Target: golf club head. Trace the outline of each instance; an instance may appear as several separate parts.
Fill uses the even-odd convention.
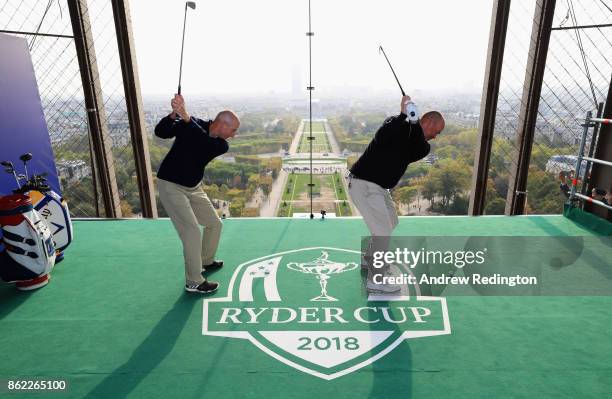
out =
[[[31,153],[26,153],[22,155],[21,155],[19,159],[24,162],[27,162],[31,160],[33,156],[32,155]]]
[[[26,179],[26,176],[24,174],[20,174],[16,177],[18,177],[18,179],[22,180]]]
[[[196,3],[192,1],[188,1],[187,3],[186,1],[186,7],[188,7],[195,10],[196,8]]]
[[[9,174],[13,174],[14,176],[15,172],[14,165],[9,161],[2,161],[0,164],[1,165],[5,167],[5,172]]]

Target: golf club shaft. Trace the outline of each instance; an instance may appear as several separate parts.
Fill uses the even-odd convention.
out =
[[[19,179],[14,169],[9,170],[11,171],[7,170],[8,173],[12,173],[17,184],[18,188],[21,188],[21,183],[20,185]]]
[[[23,163],[25,171],[26,180],[29,180],[29,174],[27,168],[27,162],[31,161],[33,157],[31,153],[26,153],[22,155],[19,158]]]
[[[178,92],[179,96],[181,93],[181,84],[182,72],[183,54],[184,46],[185,30],[186,24],[187,4],[185,4],[184,21],[183,31],[182,36],[181,50],[180,63],[179,75]]]
[[[13,170],[12,172],[18,186],[18,188],[21,188],[21,184],[20,183],[17,175],[14,169]]]
[[[398,84],[400,89],[403,96],[407,96],[406,95],[396,74],[385,52],[382,46],[379,46],[379,49],[383,54],[394,76]]]

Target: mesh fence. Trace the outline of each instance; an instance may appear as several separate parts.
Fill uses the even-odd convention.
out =
[[[87,116],[75,45],[72,38],[40,36],[25,34],[29,47],[62,188],[62,194],[69,200],[72,216],[83,217],[105,216],[92,163]],[[97,59],[97,65],[105,112],[105,117],[102,122],[108,130],[115,169],[123,216],[129,217],[140,213],[140,206],[123,89],[111,3],[103,0],[92,0],[87,3],[94,49]],[[58,0],[42,1],[5,1],[0,8],[0,29],[13,31],[73,36],[67,2]]]

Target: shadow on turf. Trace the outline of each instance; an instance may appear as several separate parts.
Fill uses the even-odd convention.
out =
[[[388,398],[407,399],[412,398],[413,392],[412,357],[412,351],[407,340],[405,340],[388,354],[372,363],[371,367],[372,373],[372,385],[368,398],[374,399],[379,398]],[[393,306],[393,303],[385,302],[377,302],[376,306]],[[398,327],[393,333],[401,333]]]
[[[196,304],[201,304],[201,296],[181,294],[173,306],[155,326],[149,335],[134,351],[129,360],[115,370],[84,397],[87,398],[126,398],[139,385],[141,381],[163,361],[172,350],[178,338],[183,331],[187,322]]]
[[[16,289],[14,284],[0,282],[0,304],[3,304],[0,308],[0,320],[4,319],[5,317],[24,303],[31,295],[35,295],[37,291],[23,292]]]
[[[412,370],[412,352],[409,344],[407,340],[402,340],[404,341],[388,354],[375,361],[370,365],[372,376],[372,383],[370,392],[366,397],[370,399],[387,398],[407,399],[412,398],[413,387]],[[366,288],[367,271],[363,269],[361,270],[362,288],[362,294],[365,299],[368,295]],[[393,306],[393,302],[377,301],[375,306]],[[395,336],[396,333],[400,334],[403,332],[395,325],[396,326],[391,336]],[[365,367],[363,371],[369,371]],[[368,325],[373,328],[373,324]]]
[[[585,262],[588,262],[589,266],[596,270],[604,277],[609,280],[612,280],[612,269],[608,266],[609,261],[598,256],[594,251],[590,250],[583,253],[583,248],[574,249],[575,252],[579,252],[578,256],[582,255]],[[557,237],[559,242],[563,242],[564,238],[567,238],[568,234],[552,224],[544,218],[534,218],[529,220],[552,237]],[[573,221],[572,222],[577,226],[590,231],[596,235],[605,252],[610,249],[610,237],[606,236],[600,236],[595,232]]]

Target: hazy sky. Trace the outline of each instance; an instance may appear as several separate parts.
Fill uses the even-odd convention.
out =
[[[319,92],[338,92],[342,89],[372,91],[395,90],[396,84],[383,56],[378,53],[378,44],[383,45],[406,91],[421,90],[481,91],[491,14],[492,0],[449,1],[445,0],[380,0],[376,1],[348,0],[312,0],[313,58],[313,84]],[[225,0],[221,1],[198,1],[196,10],[188,10],[182,85],[184,95],[229,94],[262,95],[272,93],[292,93],[294,85],[303,93],[308,81],[308,2],[304,0]],[[130,4],[142,90],[144,94],[160,94],[175,93],[178,81],[181,33],[185,1],[151,0],[131,0]]]
[[[493,0],[312,0],[313,20],[313,84],[316,88],[315,96],[327,97],[331,95],[369,97],[375,94],[400,94],[393,77],[378,49],[379,43],[384,46],[405,88],[408,93],[467,92],[479,94],[482,88]],[[293,93],[306,99],[308,78],[307,0],[199,0],[195,11],[189,9],[184,62],[183,89],[186,95],[206,96],[223,94],[263,97],[273,93]],[[185,2],[174,0],[129,0],[131,11],[142,91],[144,95],[172,95],[177,87],[181,35]],[[566,92],[565,85],[588,99],[590,91],[574,30],[552,32],[543,90]],[[502,91],[510,91],[512,97],[520,98],[529,46],[535,0],[512,0],[502,76]],[[122,92],[120,67],[112,23],[113,15],[109,0],[88,0],[98,66],[104,92],[111,97]],[[583,40],[598,100],[602,100],[607,92],[610,64],[605,50],[610,44],[610,28],[582,30]],[[58,57],[59,67],[72,82],[70,87],[62,85],[59,90],[69,94],[80,90],[76,60],[71,51],[66,52],[68,40],[40,37],[33,51],[33,63],[38,66],[45,65],[50,57]],[[10,30],[34,31],[38,27],[47,3],[39,0],[11,0],[0,5],[0,25]],[[611,23],[612,15],[599,0],[582,0],[574,3],[579,25]],[[40,32],[71,35],[72,31],[66,4],[65,0],[52,3]],[[568,2],[558,1],[553,26],[573,24],[567,18]],[[43,86],[47,68],[38,68]]]

